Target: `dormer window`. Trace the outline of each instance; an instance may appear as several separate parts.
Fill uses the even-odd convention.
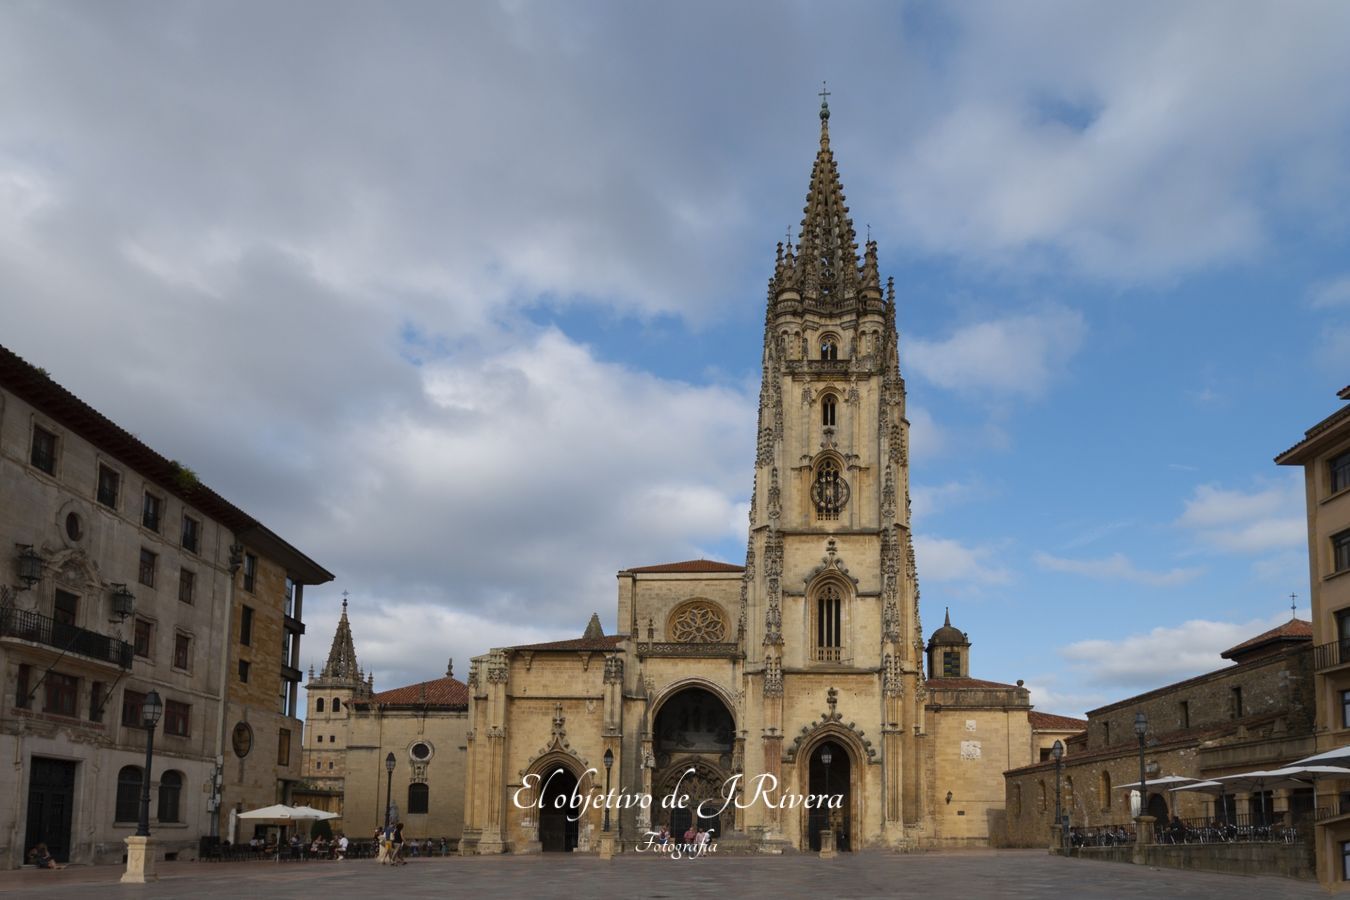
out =
[[[826,395],[822,401],[822,425],[826,427],[832,427],[836,425],[836,398],[832,395]]]

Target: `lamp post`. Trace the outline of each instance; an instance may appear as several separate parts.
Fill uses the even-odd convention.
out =
[[[1148,798],[1145,765],[1145,739],[1148,725],[1147,718],[1144,712],[1138,711],[1134,721],[1134,730],[1137,736],[1139,748],[1140,796],[1140,803],[1139,816],[1147,815],[1147,802]]]
[[[386,813],[384,818],[386,830],[390,824],[390,811],[392,807],[392,777],[396,764],[395,753],[391,752],[387,754],[385,761],[385,766],[387,774]]]
[[[1062,760],[1064,749],[1063,742],[1057,739],[1053,744],[1051,750],[1051,755],[1055,762],[1056,784],[1055,823],[1060,829],[1060,844],[1064,844],[1062,805],[1061,781],[1062,771]]]
[[[163,712],[163,704],[157,692],[153,689],[146,695],[142,709],[142,725],[146,731],[146,761],[144,771],[138,827],[136,835],[142,837],[150,837],[149,823],[150,787],[152,764],[154,730]]]
[[[150,789],[153,755],[153,740],[154,730],[163,712],[163,704],[157,691],[151,689],[142,703],[141,723],[146,731],[146,760],[142,778],[142,788],[138,826],[135,835],[125,839],[127,846],[127,867],[121,881],[128,883],[144,883],[157,880],[154,852],[150,842],[149,819]]]
[[[824,826],[820,833],[820,858],[834,858],[836,849],[836,843],[834,831],[834,825],[830,818],[828,799],[825,805]],[[825,796],[829,799],[831,787],[830,768],[833,756],[830,744],[821,749],[820,759],[825,769]]]
[[[606,749],[603,759],[606,772],[606,797],[602,831],[609,832],[611,827],[609,798],[611,787],[611,773],[614,757],[612,749]]]

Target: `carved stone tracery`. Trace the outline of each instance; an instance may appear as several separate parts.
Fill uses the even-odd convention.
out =
[[[727,625],[720,609],[713,603],[706,601],[694,601],[685,604],[676,610],[672,617],[670,628],[670,633],[676,642],[685,643],[716,643],[724,641],[727,635]]]

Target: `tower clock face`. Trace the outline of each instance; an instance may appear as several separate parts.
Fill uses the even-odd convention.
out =
[[[232,736],[233,749],[237,756],[241,758],[246,757],[251,750],[253,735],[251,727],[246,722],[239,722],[235,727]]]

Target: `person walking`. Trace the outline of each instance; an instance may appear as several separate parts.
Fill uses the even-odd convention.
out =
[[[374,838],[377,849],[379,863],[384,866],[388,861],[388,849],[389,845],[387,825],[385,829],[376,829]]]
[[[399,822],[394,825],[391,849],[391,854],[392,864],[397,865],[406,864],[406,860],[401,858],[401,854],[404,842],[403,833],[403,823]]]

